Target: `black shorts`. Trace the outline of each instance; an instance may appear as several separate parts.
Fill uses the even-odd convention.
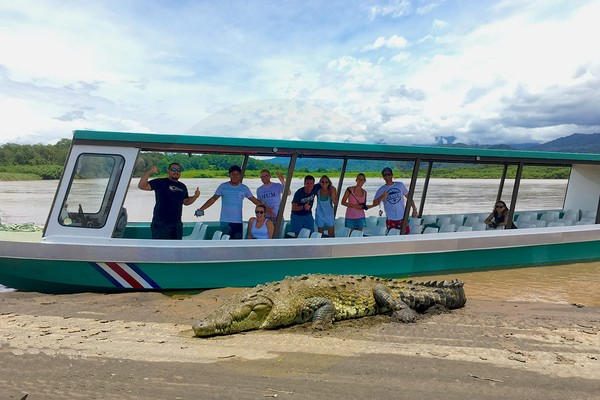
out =
[[[169,224],[157,223],[153,222],[151,225],[152,239],[180,240],[181,240],[183,235],[183,227],[182,223]]]
[[[242,239],[243,237],[243,223],[232,223],[222,222],[221,225],[221,229],[223,233],[228,234],[230,235],[230,239]]]

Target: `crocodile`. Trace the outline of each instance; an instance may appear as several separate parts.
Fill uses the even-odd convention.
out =
[[[467,302],[462,281],[440,281],[414,282],[410,280],[388,279],[368,276],[329,275],[311,274],[294,277],[287,277],[283,280],[259,285],[239,293],[206,317],[192,325],[196,337],[206,337],[232,334],[250,330],[263,329],[272,329],[311,322],[314,329],[327,329],[336,321],[357,318],[379,314],[390,314],[393,320],[401,322],[414,322],[423,313],[431,307],[440,307],[444,309],[454,309],[462,307]]]

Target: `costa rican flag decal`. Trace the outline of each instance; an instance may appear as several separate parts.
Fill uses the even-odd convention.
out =
[[[159,285],[155,282],[135,264],[131,263],[109,262],[99,263],[92,262],[91,264],[105,277],[118,288],[137,289],[160,289]]]

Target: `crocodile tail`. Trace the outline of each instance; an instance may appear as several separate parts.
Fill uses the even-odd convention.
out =
[[[464,289],[464,282],[457,280],[450,281],[431,281],[416,283],[412,284],[419,289],[411,291],[402,296],[402,300],[408,304],[412,308],[418,311],[423,311],[435,305],[440,305],[450,309],[462,308],[466,302],[466,297]]]

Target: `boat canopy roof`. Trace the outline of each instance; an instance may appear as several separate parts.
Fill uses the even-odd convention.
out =
[[[405,146],[395,145],[305,141],[203,136],[195,135],[117,132],[79,130],[74,131],[73,144],[89,144],[136,147],[144,151],[239,154],[254,156],[286,157],[295,154],[299,157],[393,160],[413,160],[445,162],[486,163],[502,164],[507,163],[519,163],[549,165],[600,164],[600,154],[590,153],[572,153],[529,151],[433,146]]]

